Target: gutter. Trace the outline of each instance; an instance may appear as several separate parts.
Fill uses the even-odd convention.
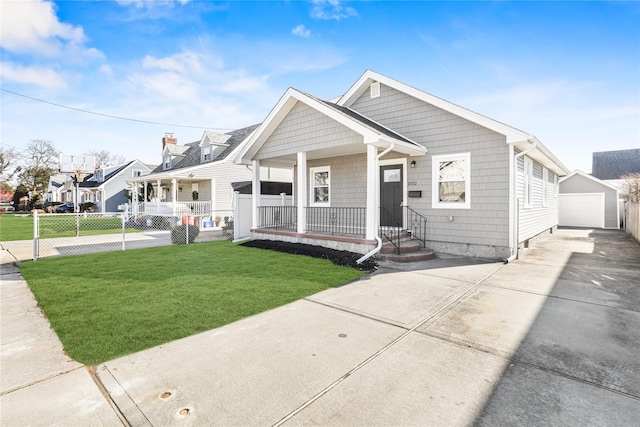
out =
[[[375,237],[378,243],[374,249],[357,260],[356,261],[357,264],[360,264],[380,251],[382,247],[382,240],[377,234]],[[376,156],[376,163],[379,164],[379,160],[385,155],[389,152],[393,150],[395,146],[395,142],[391,142],[388,148],[383,151]]]
[[[531,147],[519,153],[514,156],[514,181],[516,181],[517,171],[517,159],[534,150],[537,148],[537,140],[533,139],[534,140],[530,139]],[[514,254],[504,260],[505,265],[506,264],[514,260],[518,257],[518,246],[517,242],[518,238],[519,224],[514,218],[515,229],[514,236],[515,243],[514,248]],[[514,199],[517,203],[516,192],[517,190],[514,182],[514,187],[513,191]],[[519,208],[519,202],[514,211],[517,217],[517,211]]]

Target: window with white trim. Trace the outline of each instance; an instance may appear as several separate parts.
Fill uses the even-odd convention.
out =
[[[132,177],[138,177],[142,176],[142,170],[141,170],[136,169],[132,170]]]
[[[370,97],[372,98],[376,98],[380,96],[380,82],[372,82],[370,86]]]
[[[212,157],[212,149],[211,145],[207,145],[207,146],[202,147],[202,162],[207,162],[211,161]]]
[[[327,166],[310,168],[310,206],[330,206],[330,167]]]
[[[163,157],[163,169],[170,169],[171,167],[171,156],[169,155]]]
[[[432,208],[463,209],[470,209],[470,153],[458,153],[460,154],[441,155],[433,156],[432,161]]]
[[[525,157],[524,162],[524,206],[528,208],[532,207],[533,191],[533,162],[531,158]]]

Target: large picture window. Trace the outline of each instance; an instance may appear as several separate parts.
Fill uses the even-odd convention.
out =
[[[311,188],[310,190],[311,206],[329,206],[330,202],[330,169],[329,165],[324,167],[310,168],[310,178]]]
[[[465,209],[470,208],[470,153],[460,153],[462,154],[443,155],[433,156],[432,161],[432,208],[442,208]]]

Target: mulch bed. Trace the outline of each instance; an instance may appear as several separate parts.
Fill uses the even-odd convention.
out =
[[[366,272],[371,272],[377,269],[377,263],[374,259],[370,258],[359,264],[355,262],[363,255],[347,251],[343,251],[312,245],[277,241],[263,240],[252,240],[241,244],[244,246],[273,250],[277,251],[314,257],[318,258],[327,259],[337,265],[351,267]]]

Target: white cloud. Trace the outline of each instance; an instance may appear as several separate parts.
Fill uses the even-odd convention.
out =
[[[306,38],[310,37],[311,33],[312,32],[308,29],[302,24],[300,24],[292,29],[292,34],[305,38]]]
[[[158,58],[148,55],[143,59],[143,68],[148,69],[153,69],[155,68],[167,71],[172,71],[184,73],[188,72],[201,73],[204,69],[201,63],[201,60],[197,53],[187,51],[168,57],[162,58]]]
[[[137,9],[141,9],[145,8],[150,9],[158,7],[173,7],[177,3],[181,5],[187,4],[191,0],[179,0],[175,1],[169,0],[158,1],[152,0],[116,0],[117,3],[125,7],[132,6]]]
[[[109,75],[113,75],[113,71],[111,67],[108,64],[104,64],[99,67],[99,71],[104,74]]]
[[[17,1],[3,2],[0,18],[0,46],[7,51],[20,54],[36,54],[51,57],[64,57],[74,60],[85,58],[96,58],[104,56],[101,52],[93,48],[85,48],[86,38],[82,27],[60,22],[56,14],[55,6],[51,1],[38,0],[36,1]]]
[[[338,20],[345,19],[357,16],[357,12],[354,8],[342,5],[340,0],[313,0],[313,7],[311,11],[311,16],[316,19],[329,20]]]
[[[63,89],[67,87],[65,80],[61,74],[49,68],[39,67],[26,67],[5,61],[0,62],[0,74],[3,80],[23,84],[32,84],[43,88],[52,89]]]

